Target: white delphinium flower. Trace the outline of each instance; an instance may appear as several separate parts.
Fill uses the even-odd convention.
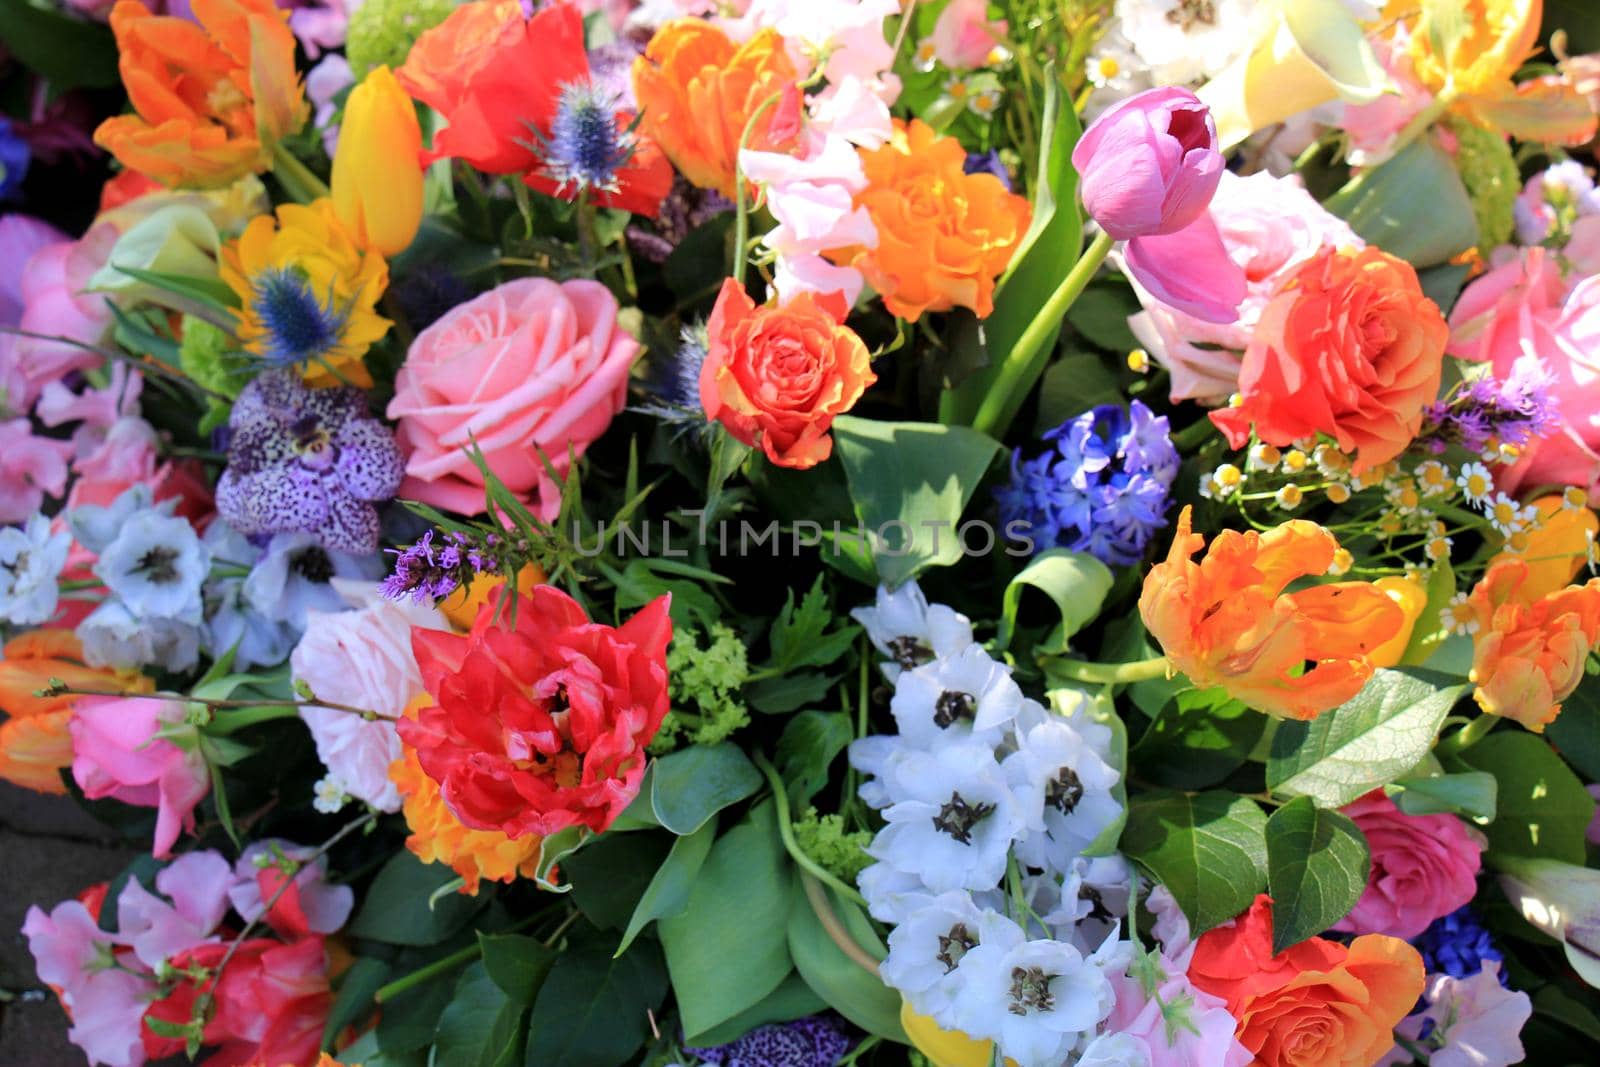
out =
[[[71,536],[65,532],[52,533],[50,520],[36,513],[22,527],[10,526],[0,529],[0,620],[19,626],[35,626],[46,622],[55,612],[59,598],[58,579],[71,546]]]
[[[181,673],[194,667],[198,660],[201,627],[182,620],[166,618],[141,618],[132,614],[121,600],[112,599],[102,602],[77,628],[76,634],[83,646],[85,661],[89,666],[133,669],[155,664],[172,673]]]
[[[937,752],[911,754],[898,770],[907,797],[883,811],[887,824],[866,851],[870,855],[914,875],[936,893],[956,889],[988,889],[998,884],[1004,874],[1011,844],[1024,827],[1024,814],[991,751],[979,743],[944,744]]]
[[[959,966],[967,953],[985,941],[1018,937],[1015,924],[1000,913],[978,909],[968,892],[947,892],[932,898],[924,906],[909,914],[888,936],[888,955],[879,968],[884,981],[904,995],[914,1010],[946,1026],[955,1025],[955,1007],[965,988],[966,974]]]
[[[1069,919],[1055,926],[1055,936],[1087,952],[1102,945],[1119,930],[1127,912],[1133,871],[1121,855],[1089,857],[1075,859],[1063,881],[1064,904],[1058,914]]]
[[[897,925],[930,902],[935,894],[915,875],[902,870],[887,862],[877,862],[863,869],[857,877],[857,885],[868,905],[869,914],[882,923]]]
[[[130,516],[93,566],[93,572],[126,607],[130,613],[142,619],[174,619],[197,626],[203,618],[201,587],[209,573],[211,555],[187,520],[148,509]]]
[[[973,740],[992,748],[1002,740],[1004,727],[1015,718],[1025,697],[1011,677],[1009,668],[988,656],[981,647],[973,643],[955,655],[941,657],[922,666],[899,673],[890,707],[901,737],[911,745],[929,749],[951,742]]]
[[[202,590],[204,621],[202,633],[204,651],[215,660],[232,648],[235,654],[234,670],[246,671],[255,666],[270,666],[280,663],[288,657],[300,632],[288,623],[267,618],[254,608],[245,595],[246,576],[235,573],[236,569],[253,566],[262,551],[218,517],[208,525],[203,539],[220,571],[206,582]]]
[[[893,684],[901,670],[915,667],[939,657],[953,655],[974,642],[971,625],[965,616],[944,605],[929,605],[916,582],[910,580],[892,592],[885,586],[878,587],[875,606],[852,609],[851,615],[865,630],[874,647],[890,661],[879,665],[885,679]]]
[[[123,527],[136,513],[154,508],[164,514],[170,514],[176,505],[176,500],[163,501],[160,505],[153,504],[150,488],[143,484],[137,484],[124,491],[109,506],[83,505],[69,510],[66,514],[67,523],[73,537],[88,550],[97,554],[102,553],[118,535]]]
[[[883,809],[903,798],[898,769],[913,752],[919,751],[897,735],[869,735],[851,743],[848,750],[849,764],[859,772],[870,777],[863,781],[858,790],[858,795],[870,808]]]
[[[1093,1032],[1115,1004],[1113,987],[1100,967],[1071,945],[1053,940],[1025,940],[1019,929],[1007,935],[994,936],[967,952],[961,965],[967,976],[955,1013],[958,1029],[973,1036],[995,1040],[1001,1052],[1022,1067],[1058,1067],[1083,1035]]]
[[[1034,727],[1021,737],[1018,751],[1004,759],[1005,772],[1025,810],[1028,831],[1017,844],[1017,856],[1030,866],[1058,872],[1065,871],[1090,843],[1121,814],[1122,807],[1110,793],[1121,776],[1100,757],[1073,726],[1057,718]]]

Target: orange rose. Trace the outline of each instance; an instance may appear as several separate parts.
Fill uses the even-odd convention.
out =
[[[660,147],[685,178],[697,187],[717,190],[730,199],[734,197],[737,155],[742,142],[748,149],[784,152],[794,147],[799,130],[798,72],[788,57],[782,37],[773,29],[763,29],[738,46],[721,29],[701,19],[687,18],[669,21],[658,29],[631,70],[642,132]],[[745,140],[746,127],[759,109],[765,109]]]
[[[1589,560],[1589,545],[1600,528],[1594,511],[1586,506],[1567,506],[1562,495],[1550,495],[1534,501],[1538,524],[1531,529],[1512,535],[1504,549],[1491,559],[1491,564],[1503,559],[1521,558],[1529,565],[1529,574],[1521,589],[1523,599],[1532,601],[1567,586]],[[1582,490],[1568,490],[1580,494]]]
[[[410,832],[405,846],[424,863],[445,863],[464,879],[460,892],[476,896],[481,880],[512,882],[519,876],[535,877],[542,851],[542,837],[530,834],[514,839],[499,830],[478,830],[465,827],[449,809],[436,782],[424,772],[414,748],[403,745],[403,757],[390,765],[389,775],[403,798],[402,810]],[[415,720],[418,710],[434,703],[425,692],[414,698],[405,710],[406,718]]]
[[[1600,644],[1600,578],[1581,586],[1569,586],[1539,595],[1531,567],[1519,558],[1495,560],[1473,591],[1465,604],[1467,617],[1478,624],[1470,679],[1475,685],[1474,697],[1483,712],[1513,718],[1532,731],[1539,732],[1560,713],[1560,702],[1570,695],[1581,681],[1588,654]]]
[[[738,282],[726,279],[708,324],[708,350],[699,381],[701,403],[708,418],[721,422],[735,438],[747,444],[758,444],[774,464],[803,470],[829,458],[833,444],[827,433],[835,416],[847,412],[875,380],[866,347],[857,335],[839,322],[845,310],[840,300],[833,314],[815,294],[805,292],[781,306],[756,306]]]
[[[71,631],[62,629],[41,629],[20,635],[4,645],[4,658],[0,662],[0,710],[10,717],[0,722],[0,778],[39,792],[60,794],[66,791],[59,772],[73,763],[73,747],[68,728],[74,703],[81,697],[70,694],[52,697],[35,696],[55,679],[72,688],[140,692],[152,692],[154,683],[136,672],[84,667],[81,644]]]
[[[1235,1037],[1253,1053],[1255,1067],[1369,1067],[1394,1046],[1393,1027],[1414,1008],[1425,984],[1424,966],[1418,951],[1398,938],[1379,935],[1358,936],[1349,946],[1314,937],[1273,956],[1271,900],[1263,893],[1243,916],[1198,938],[1187,975],[1197,988],[1226,1000],[1228,1009],[1238,1022]]]
[[[119,50],[119,68],[135,114],[107,118],[96,131],[95,140],[127,167],[171,186],[223,187],[244,174],[268,169],[276,141],[299,130],[309,113],[295,69],[295,42],[284,13],[270,0],[192,0],[195,22],[172,16],[156,16],[136,0],[119,0],[109,17]]]
[[[1248,444],[1252,423],[1261,440],[1282,447],[1321,433],[1331,436],[1345,452],[1359,451],[1352,469],[1359,473],[1392,460],[1408,446],[1420,428],[1423,408],[1437,397],[1448,328],[1437,306],[1423,293],[1412,266],[1374,247],[1327,249],[1295,270],[1269,302],[1242,361],[1239,382],[1242,404],[1210,413],[1235,449]]]
[[[1031,220],[1031,207],[1025,198],[1012,194],[994,175],[964,173],[965,150],[955,138],[942,136],[915,118],[908,124],[896,120],[894,136],[878,150],[860,153],[868,185],[856,198],[857,205],[866,209],[878,233],[877,248],[849,251],[843,254],[882,296],[885,306],[896,315],[914,323],[924,312],[966,307],[982,318],[992,313],[995,280],[1006,270]]]
[[[1307,720],[1354,697],[1375,670],[1370,656],[1398,633],[1406,622],[1404,609],[1371,582],[1344,582],[1313,585],[1290,594],[1282,591],[1297,578],[1325,575],[1339,546],[1333,535],[1315,523],[1294,519],[1264,533],[1227,530],[1216,537],[1201,563],[1190,558],[1204,546],[1204,537],[1191,532],[1191,508],[1184,507],[1167,560],[1154,566],[1145,579],[1139,605],[1141,617],[1173,666],[1200,688],[1219,686],[1248,705],[1269,714]]]

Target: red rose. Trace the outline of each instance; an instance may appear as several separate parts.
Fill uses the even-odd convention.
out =
[[[426,689],[436,702],[397,724],[404,743],[414,749],[423,769],[440,787],[444,802],[464,825],[479,830],[498,830],[515,839],[532,833],[545,837],[577,824],[597,832],[605,830],[637,795],[646,762],[644,747],[656,734],[668,708],[665,654],[672,630],[666,595],[654,600],[620,628],[591,622],[577,603],[552,586],[538,586],[529,598],[519,597],[513,619],[486,606],[468,635],[413,629],[413,647]]]

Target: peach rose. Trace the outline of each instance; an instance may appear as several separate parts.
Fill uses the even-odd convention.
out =
[[[1202,936],[1196,944],[1187,975],[1197,988],[1226,1000],[1229,1012],[1238,1020],[1236,1037],[1254,1056],[1253,1067],[1371,1067],[1393,1046],[1393,1027],[1412,1010],[1426,983],[1423,963],[1418,951],[1400,939],[1381,935],[1362,935],[1347,946],[1315,937],[1273,955],[1271,900],[1263,893],[1243,916]]]
[[[1248,443],[1252,424],[1262,440],[1281,447],[1322,432],[1335,439],[1342,450],[1357,453],[1354,469],[1361,472],[1391,460],[1405,449],[1420,428],[1423,407],[1437,397],[1449,331],[1437,305],[1424,294],[1412,266],[1374,247],[1328,249],[1306,262],[1289,277],[1265,309],[1241,366],[1239,385],[1242,405],[1213,412],[1210,417],[1237,449]]]
[[[803,293],[781,306],[756,306],[737,281],[726,279],[708,324],[708,350],[699,381],[700,399],[708,418],[721,422],[735,438],[747,444],[757,444],[774,464],[803,470],[829,458],[833,442],[827,433],[835,417],[848,411],[874,381],[869,352],[858,336],[839,321],[845,309],[841,298],[831,310],[813,293]]]
[[[395,393],[386,414],[398,423],[397,438],[408,459],[400,496],[464,514],[484,512],[484,479],[468,453],[474,442],[498,477],[543,520],[555,518],[560,495],[544,464],[564,475],[570,460],[601,435],[624,405],[629,371],[640,345],[617,326],[618,304],[604,285],[584,279],[559,283],[537,277],[509,281],[451,310],[415,339],[397,376]]]

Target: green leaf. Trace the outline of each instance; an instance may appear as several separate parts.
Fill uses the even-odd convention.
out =
[[[1561,712],[1554,721],[1547,726],[1545,735],[1566,760],[1592,781],[1600,781],[1600,676],[1585,675],[1577,688],[1561,705]]]
[[[409,851],[400,851],[386,863],[369,889],[359,911],[344,932],[350,936],[400,945],[423,946],[437,944],[460,930],[485,902],[479,898],[455,893],[448,894],[430,910],[428,902],[435,890],[456,878],[455,872],[445,865],[425,865]]]
[[[479,931],[477,935],[482,951],[482,960],[489,976],[497,987],[515,1003],[525,1006],[530,1005],[558,954],[533,937],[513,934],[490,935]]]
[[[1023,590],[1029,587],[1042,591],[1057,607],[1061,619],[1058,634],[1045,643],[1051,651],[1063,649],[1071,636],[1097,617],[1113,583],[1113,575],[1107,566],[1089,554],[1062,549],[1051,549],[1039,554],[1008,583],[1003,596],[1002,615],[997,642],[1000,649],[1008,647],[1015,632],[1016,618]]]
[[[764,714],[784,714],[820,700],[834,683],[834,678],[817,672],[804,671],[765,679],[746,685],[743,690],[746,700],[753,709]]]
[[[1099,404],[1121,404],[1125,400],[1122,386],[1104,354],[1086,351],[1069,351],[1045,369],[1039,385],[1039,404],[1034,427],[1036,436]],[[1087,295],[1075,303],[1074,309],[1085,302]]]
[[[432,1043],[440,1015],[453,998],[454,988],[449,980],[422,983],[407,990],[385,1003],[377,1026],[378,1042],[385,1055],[423,1049]]]
[[[629,1060],[651,1035],[649,1014],[659,1008],[668,988],[659,948],[651,941],[639,941],[620,957],[614,958],[608,948],[596,941],[578,943],[559,957],[537,995],[532,1014],[526,1061],[528,1067],[618,1067]]]
[[[324,1026],[322,1048],[331,1048],[344,1029],[359,1022],[366,1016],[374,1001],[375,994],[389,979],[392,968],[388,962],[368,957],[358,957],[338,979],[338,993]]]
[[[1367,888],[1370,855],[1366,841],[1353,821],[1341,813],[1318,808],[1310,797],[1301,796],[1289,801],[1267,820],[1266,837],[1269,890],[1273,899],[1273,951],[1274,955],[1331,927],[1350,912]]]
[[[1459,813],[1473,818],[1494,819],[1497,811],[1497,781],[1493,775],[1485,772],[1469,772],[1400,779],[1394,785],[1399,791],[1392,798],[1402,812],[1412,815],[1443,813]]]
[[[1586,832],[1595,812],[1595,802],[1572,771],[1540,737],[1517,730],[1494,732],[1460,754],[1462,760],[1476,769],[1493,774],[1498,783],[1497,813],[1494,821],[1485,828],[1491,856],[1498,855],[1557,860],[1579,866],[1586,864]]]
[[[169,305],[180,311],[197,316],[224,329],[231,329],[235,324],[234,309],[238,307],[238,296],[227,284],[217,279],[176,274],[139,268],[129,265],[118,265],[116,270],[136,280],[155,287],[170,295]]]
[[[1121,841],[1121,850],[1169,888],[1188,919],[1196,936],[1242,913],[1267,885],[1266,817],[1252,799],[1220,791],[1193,794],[1151,794],[1133,800]]]
[[[1380,165],[1366,170],[1324,203],[1329,210],[1346,220],[1361,238],[1421,268],[1441,263],[1474,246],[1478,240],[1478,228],[1471,200],[1451,158],[1428,138],[1420,138]]]
[[[656,871],[634,910],[616,952],[620,956],[650,922],[680,914],[687,904],[691,887],[709,854],[716,835],[716,821],[710,818],[697,830],[676,840],[666,859]]]
[[[437,1062],[445,1064],[486,1067],[510,1061],[507,1055],[507,1044],[515,1047],[521,1038],[520,1027],[506,1035],[501,1018],[508,1010],[513,1020],[519,1021],[524,1007],[513,1002],[491,979],[482,961],[475,961],[462,971],[455,984],[454,996],[439,1016],[434,1042],[434,1055]]]
[[[791,891],[789,867],[776,826],[774,807],[770,800],[755,807],[747,818],[717,841],[691,887],[686,905],[679,914],[660,920],[657,924],[685,1032],[692,1037],[720,1024],[762,1000],[778,986],[792,967],[786,933]]]
[[[788,786],[791,807],[802,808],[827,783],[832,763],[854,738],[854,730],[849,716],[842,712],[826,712],[810,710],[801,712],[788,721],[776,747],[774,762]]]
[[[846,955],[827,934],[807,895],[797,886],[792,894],[787,927],[789,949],[796,969],[811,989],[837,1011],[862,1029],[891,1041],[909,1043],[899,1021],[901,996]],[[887,951],[873,931],[865,913],[853,903],[843,900],[824,886],[822,892],[850,937],[871,957],[882,960]]]
[[[958,533],[962,513],[1001,447],[997,441],[965,426],[870,420],[844,415],[832,423],[836,449],[846,472],[856,516],[873,541],[872,555],[882,582],[895,588],[928,567],[953,564],[965,554]]]
[[[1427,597],[1423,609],[1414,625],[1411,637],[1400,661],[1402,666],[1415,666],[1425,664],[1433,653],[1451,634],[1440,625],[1441,614],[1457,590],[1453,569],[1447,559],[1436,563],[1428,576],[1426,587]]]
[[[859,631],[849,621],[830,632],[829,627],[837,619],[824,585],[824,577],[820,572],[797,608],[792,589],[788,592],[785,603],[772,624],[769,636],[771,656],[765,668],[781,672],[803,667],[822,667],[833,663],[849,650]]]
[[[1337,808],[1406,774],[1429,753],[1446,715],[1467,687],[1442,674],[1413,668],[1404,671],[1378,670],[1356,697],[1310,722],[1288,721],[1280,723],[1274,736],[1266,769],[1266,781],[1271,791],[1286,796],[1308,795],[1324,807]]]
[[[1056,71],[1050,66],[1045,74],[1040,153],[1033,192],[1031,223],[995,293],[993,311],[983,324],[987,351],[1003,355],[1010,352],[1059,284],[1076,263],[1082,246],[1082,223],[1077,204],[1077,176],[1069,157],[1081,134],[1077,113],[1062,93]],[[998,361],[992,359],[989,365],[966,379],[958,389],[947,391],[941,401],[940,420],[946,423],[970,423],[995,382]],[[1019,389],[998,425],[1008,426],[1029,390]],[[1040,348],[1039,367],[1027,381],[1030,386],[1055,347],[1054,335]]]
[[[695,832],[715,813],[753,794],[762,785],[763,777],[739,747],[730,741],[711,746],[693,746],[658,759],[654,765],[651,799],[653,813],[662,826],[680,836]]]
[[[1128,324],[1129,317],[1143,310],[1131,287],[1117,277],[1089,285],[1067,312],[1067,319],[1074,329],[1094,345],[1114,353],[1127,353],[1139,344]],[[1104,366],[1104,356],[1099,356],[1101,362]]]
[[[827,1002],[817,995],[799,974],[791,972],[773,992],[757,1004],[713,1028],[696,1036],[702,1047],[712,1047],[734,1041],[756,1027],[770,1023],[788,1021],[821,1012],[828,1008]]]
[[[565,878],[570,882],[574,901],[587,918],[598,928],[621,930],[628,921],[654,873],[673,845],[675,838],[663,832],[624,835],[601,835],[568,859],[564,865]]]
[[[1226,691],[1218,688],[1205,690],[1184,689],[1161,709],[1129,754],[1141,778],[1160,786],[1181,789],[1197,789],[1215,785],[1243,765],[1263,734],[1268,718],[1227,695]]]
[[[0,40],[21,63],[43,77],[57,93],[78,87],[104,88],[119,84],[117,47],[110,30],[103,24],[72,17],[48,7],[20,0],[10,0],[0,5]]]

